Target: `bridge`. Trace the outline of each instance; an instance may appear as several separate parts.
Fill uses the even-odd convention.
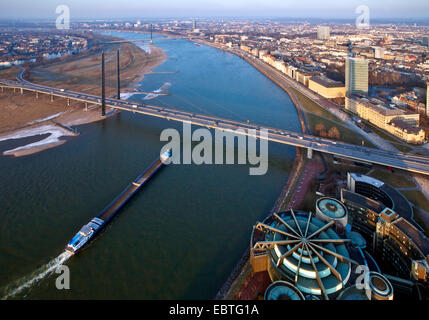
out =
[[[429,175],[429,157],[416,156],[398,152],[396,153],[354,145],[286,130],[237,121],[206,115],[197,114],[174,109],[110,98],[103,98],[98,96],[40,85],[24,81],[0,80],[0,90],[10,89],[20,93],[29,92],[34,92],[37,98],[41,93],[50,96],[52,101],[56,98],[66,99],[68,106],[73,101],[83,102],[86,106],[89,104],[102,106],[103,102],[107,108],[131,112],[178,122],[187,123],[198,126],[210,128],[243,135],[255,137],[249,130],[257,130],[256,138],[265,139],[272,142],[308,149],[308,157],[312,156],[313,151],[334,155],[342,158],[391,167],[425,175]],[[260,135],[260,130],[266,130],[268,134],[266,138]]]

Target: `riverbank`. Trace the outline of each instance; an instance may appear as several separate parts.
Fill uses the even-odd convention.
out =
[[[26,93],[22,95],[6,88],[0,95],[0,141],[15,140],[26,137],[49,134],[49,137],[38,142],[3,151],[3,155],[19,157],[32,154],[61,145],[66,141],[60,137],[78,135],[73,129],[67,130],[68,127],[90,123],[106,119],[101,115],[99,106],[89,104],[87,109],[83,103],[72,101],[70,107],[62,98],[51,101],[49,96],[40,95],[37,100],[34,93]],[[106,97],[116,97],[116,49],[120,48],[122,98],[131,96],[146,74],[150,74],[152,70],[166,61],[169,56],[160,48],[150,45],[148,52],[130,43],[124,43],[114,46],[106,43]],[[96,95],[100,96],[101,62],[101,56],[98,52],[77,59],[72,57],[63,61],[31,69],[26,75],[26,80],[43,85]],[[0,70],[0,77],[11,78],[19,73],[21,69]],[[116,111],[108,110],[107,116],[115,115]]]
[[[248,246],[227,280],[218,292],[215,298],[217,300],[231,300],[238,299],[242,288],[246,286],[251,282],[255,282],[255,279],[250,262],[250,246]],[[293,191],[299,179],[301,173],[305,165],[305,158],[304,154],[300,148],[297,148],[296,156],[290,174],[283,187],[277,199],[267,217],[276,212],[280,212],[289,206],[292,199]],[[259,282],[260,278],[256,278],[256,282]]]

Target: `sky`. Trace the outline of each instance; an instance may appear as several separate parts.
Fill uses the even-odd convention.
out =
[[[345,19],[356,18],[359,14],[355,13],[357,7],[364,4],[369,7],[372,18],[429,18],[429,0],[257,0],[126,0],[16,0],[0,0],[0,19],[56,18],[55,8],[59,5],[68,5],[70,9],[71,19],[89,18],[100,19],[110,18],[163,17],[275,17],[314,18],[327,18]]]

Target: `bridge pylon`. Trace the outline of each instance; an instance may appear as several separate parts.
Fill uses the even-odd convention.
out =
[[[104,116],[105,116],[105,54],[103,50],[102,55],[102,96],[101,115]]]
[[[120,51],[118,48],[117,53],[117,99],[119,100],[121,99],[121,95],[120,78]]]

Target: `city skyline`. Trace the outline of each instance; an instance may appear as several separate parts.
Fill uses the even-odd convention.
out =
[[[3,9],[0,13],[0,19],[29,19],[33,18],[44,19],[51,19],[56,17],[55,8],[59,5],[66,5],[70,7],[72,18],[78,19],[83,18],[92,18],[96,19],[105,18],[164,17],[267,17],[341,19],[352,19],[357,17],[356,9],[363,4],[371,9],[371,18],[375,19],[398,18],[428,18],[424,7],[427,5],[425,0],[413,0],[408,2],[398,1],[387,2],[382,0],[371,1],[363,1],[353,0],[346,3],[339,3],[333,0],[327,0],[322,3],[313,0],[309,0],[304,3],[296,1],[286,3],[276,0],[270,0],[262,2],[253,0],[248,1],[236,0],[232,2],[223,0],[206,0],[202,1],[190,0],[179,1],[175,0],[163,0],[159,1],[149,0],[143,4],[133,0],[120,3],[111,0],[103,1],[102,8],[99,1],[85,1],[81,0],[57,2],[52,0],[48,0],[36,5],[32,1],[22,0],[4,4]]]

